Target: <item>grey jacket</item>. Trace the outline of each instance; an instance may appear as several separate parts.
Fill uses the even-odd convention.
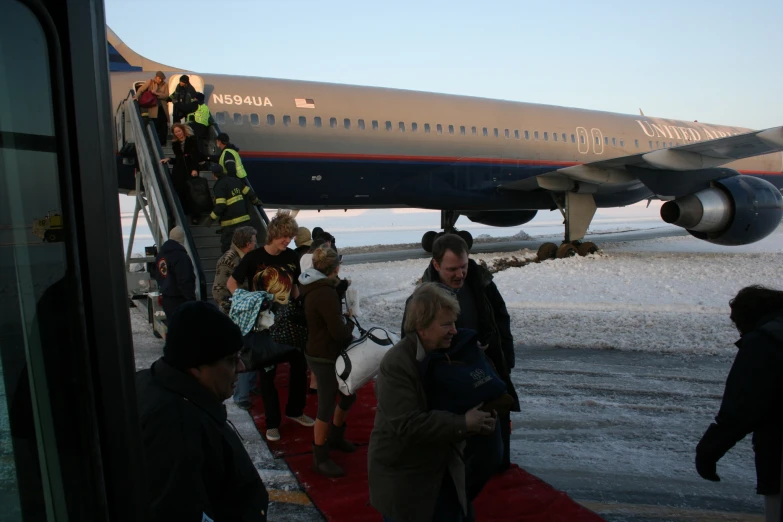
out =
[[[376,384],[377,410],[368,450],[368,477],[371,505],[383,514],[396,522],[429,522],[432,517],[444,474],[447,470],[451,473],[464,513],[467,506],[465,487],[465,471],[461,453],[467,433],[465,417],[445,411],[429,410],[424,389],[420,380],[416,357],[418,337],[410,334],[387,352],[382,361]]]

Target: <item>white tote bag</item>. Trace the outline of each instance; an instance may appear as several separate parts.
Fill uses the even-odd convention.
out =
[[[381,361],[386,352],[399,341],[399,336],[383,328],[373,327],[368,330],[363,329],[355,318],[353,320],[362,336],[355,340],[344,350],[340,354],[335,363],[335,370],[340,392],[346,395],[351,395],[375,377],[378,373]]]

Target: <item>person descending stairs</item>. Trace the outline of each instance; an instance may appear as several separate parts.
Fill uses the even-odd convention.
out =
[[[215,220],[220,219],[221,230],[221,251],[226,252],[230,247],[234,230],[238,227],[249,223],[251,219],[247,209],[245,198],[253,205],[261,205],[259,199],[250,187],[237,177],[226,175],[222,166],[218,164],[211,167],[213,174],[217,180],[214,186],[215,206],[205,225],[209,228]]]

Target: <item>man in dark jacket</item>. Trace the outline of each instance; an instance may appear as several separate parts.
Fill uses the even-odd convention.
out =
[[[145,454],[152,518],[156,522],[180,520],[262,522],[267,520],[268,494],[258,473],[234,428],[229,424],[223,401],[232,396],[238,373],[245,370],[239,354],[243,344],[239,328],[213,305],[204,301],[183,304],[170,319],[163,357],[154,362],[150,369],[138,372],[136,379],[137,397]]]
[[[757,477],[757,493],[765,496],[766,520],[780,520],[781,500],[781,459],[783,428],[783,292],[758,286],[751,286],[742,289],[730,302],[731,318],[742,336],[736,344],[738,351],[727,379],[721,405],[714,423],[709,426],[696,448],[696,470],[706,480],[719,481],[715,465],[721,457],[749,433],[753,433],[753,444]]]
[[[250,225],[250,218],[245,201],[246,197],[251,204],[255,205],[260,203],[256,195],[250,187],[235,177],[225,175],[220,165],[213,165],[211,168],[217,181],[213,189],[215,200],[215,206],[206,224],[209,228],[215,220],[220,219],[220,224],[222,228],[221,237],[221,253],[224,253],[230,249],[234,231],[241,226]]]
[[[190,84],[188,75],[182,75],[178,84],[174,92],[170,97],[173,104],[173,121],[176,123],[181,121],[186,115],[195,111],[198,107],[195,88]]]
[[[422,282],[439,282],[451,288],[457,296],[460,306],[460,313],[456,323],[456,328],[467,328],[477,331],[483,348],[495,367],[499,375],[507,383],[507,391],[515,400],[511,411],[520,411],[518,397],[510,378],[510,371],[515,365],[514,341],[510,329],[510,319],[504,300],[492,280],[492,276],[487,270],[468,258],[468,246],[462,238],[455,234],[444,234],[433,243],[433,258],[422,278]],[[510,414],[501,412],[498,419],[504,449],[501,465],[498,471],[505,471],[510,465]],[[401,330],[403,337],[405,331],[404,326]],[[406,321],[403,315],[403,326]]]
[[[155,261],[156,271],[156,278],[162,297],[162,305],[167,318],[170,318],[176,309],[185,302],[196,300],[195,287],[195,274],[193,264],[184,247],[185,237],[184,228],[177,226],[170,231],[169,239],[163,243]]]

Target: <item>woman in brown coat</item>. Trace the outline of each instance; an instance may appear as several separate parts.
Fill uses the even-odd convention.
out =
[[[152,91],[158,99],[158,103],[151,107],[140,107],[142,116],[148,118],[154,122],[159,139],[162,146],[166,144],[168,131],[168,118],[166,114],[166,106],[169,95],[168,86],[165,80],[164,72],[158,71],[154,77],[138,88],[134,99],[138,101],[143,93],[148,90]]]
[[[355,446],[344,438],[347,412],[356,400],[356,395],[347,396],[340,394],[339,405],[335,406],[335,397],[339,393],[335,370],[335,362],[341,350],[349,344],[352,338],[353,323],[345,321],[341,311],[341,303],[336,290],[340,265],[337,253],[329,247],[322,246],[313,253],[313,267],[305,270],[299,278],[300,290],[304,305],[308,328],[308,336],[305,356],[310,369],[317,376],[318,412],[315,422],[313,447],[314,459],[313,470],[328,477],[340,477],[345,473],[329,456],[330,447],[347,453],[355,451]]]

